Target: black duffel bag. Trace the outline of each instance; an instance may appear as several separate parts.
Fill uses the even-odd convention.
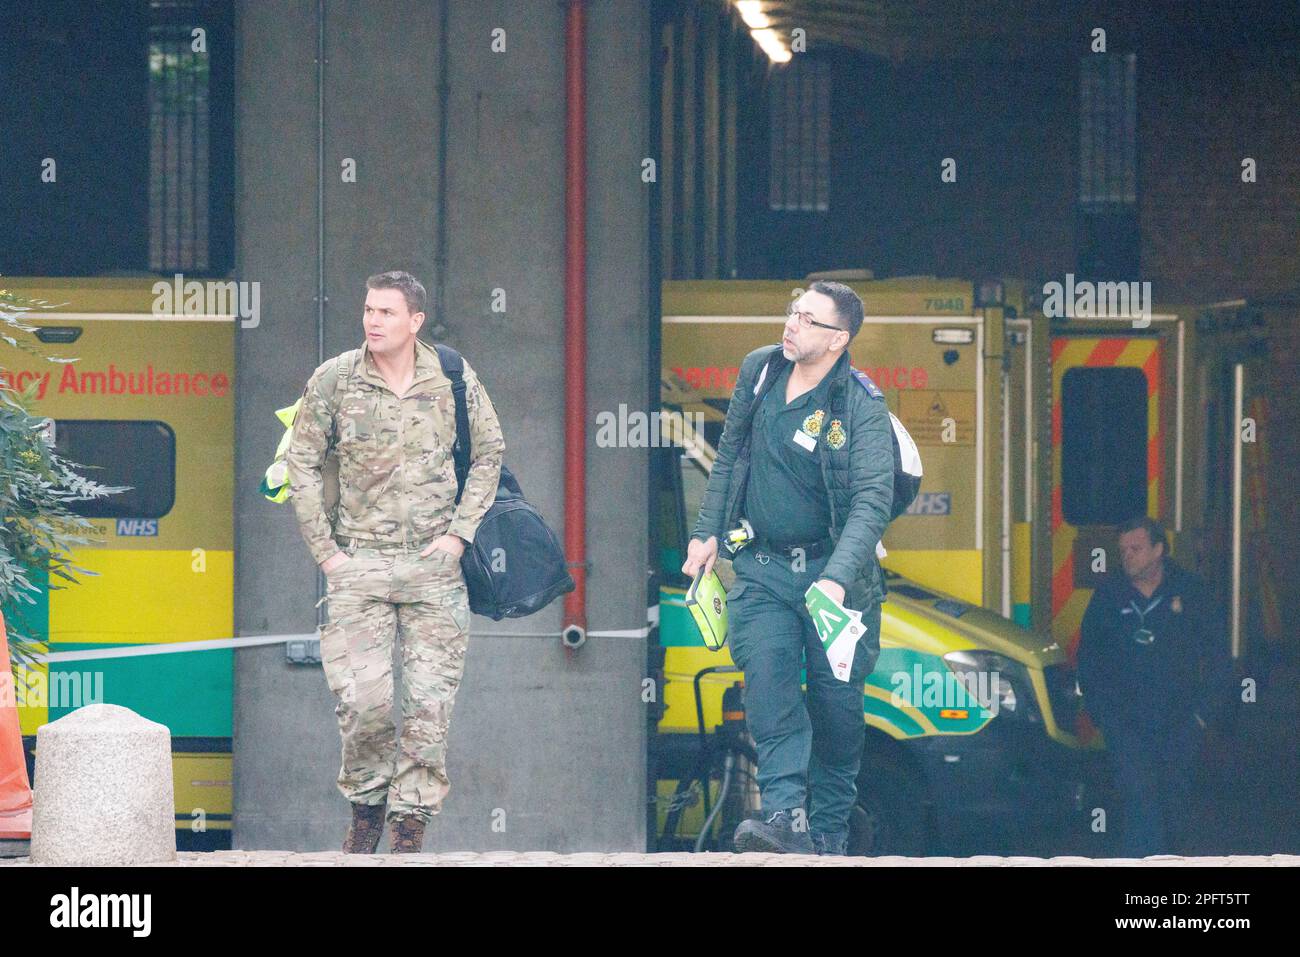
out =
[[[461,559],[471,612],[496,620],[529,616],[576,587],[557,537],[538,512],[525,498],[516,479],[503,463],[495,499],[484,516]],[[455,502],[459,503],[470,465],[471,437],[461,354],[444,344],[435,346],[444,372],[451,380],[455,402],[456,438],[453,453],[458,489]]]

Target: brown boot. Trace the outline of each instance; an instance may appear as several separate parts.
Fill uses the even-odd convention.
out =
[[[396,819],[390,822],[390,853],[419,853],[422,849],[425,822],[417,817],[409,816]]]
[[[383,831],[383,826],[387,804],[373,805],[352,804],[352,818],[342,848],[343,852],[369,854],[375,853]]]

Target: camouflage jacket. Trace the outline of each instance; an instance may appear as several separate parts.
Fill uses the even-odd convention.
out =
[[[293,508],[312,556],[319,564],[339,550],[333,535],[386,543],[417,543],[449,533],[470,541],[496,493],[505,444],[498,418],[488,395],[467,361],[463,367],[471,432],[471,465],[459,506],[452,448],[455,437],[455,408],[450,379],[443,372],[434,348],[416,339],[416,363],[412,383],[404,396],[398,397],[385,382],[365,344],[357,351],[348,380],[338,384],[336,357],[317,368],[306,385],[286,456]],[[324,506],[322,468],[332,447],[338,460],[339,498],[336,525],[332,528]]]

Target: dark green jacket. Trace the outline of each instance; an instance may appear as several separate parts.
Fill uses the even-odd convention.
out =
[[[817,440],[823,477],[829,493],[831,524],[827,531],[836,545],[821,575],[845,587],[846,607],[864,611],[885,597],[884,581],[875,549],[890,521],[894,487],[892,427],[885,402],[873,398],[851,375],[849,357],[846,351],[829,372],[828,412]],[[749,431],[753,416],[755,382],[769,357],[778,353],[768,376],[778,376],[785,361],[778,345],[757,348],[743,360],[725,420],[724,429],[692,537],[703,541],[717,535],[720,545],[726,532],[739,523],[750,459]],[[839,419],[848,439],[840,450],[831,450],[826,439],[833,419]]]

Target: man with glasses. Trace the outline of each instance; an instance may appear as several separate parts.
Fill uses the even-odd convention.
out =
[[[735,583],[727,595],[732,659],[745,671],[746,719],[757,748],[763,819],[742,822],[735,834],[736,851],[844,854],[864,740],[863,685],[879,654],[880,605],[884,592],[876,547],[890,519],[893,496],[893,430],[885,403],[852,376],[848,346],[863,322],[863,304],[855,292],[844,284],[818,281],[791,303],[780,344],[756,349],[743,360],[683,571],[712,570],[720,539],[746,519],[754,540],[734,554]],[[848,682],[835,678],[805,605],[805,592],[813,583],[850,609],[861,611],[865,632],[856,647]],[[801,671],[807,666],[807,695],[801,687]]]
[[[1202,581],[1168,558],[1168,542],[1162,526],[1144,515],[1122,524],[1118,540],[1122,574],[1108,575],[1094,592],[1083,619],[1077,657],[1079,683],[1089,715],[1101,726],[1123,811],[1122,856],[1135,857],[1172,852],[1173,826],[1182,815],[1191,788],[1190,775],[1205,727],[1221,727],[1231,704],[1232,674],[1222,630],[1216,628]]]

